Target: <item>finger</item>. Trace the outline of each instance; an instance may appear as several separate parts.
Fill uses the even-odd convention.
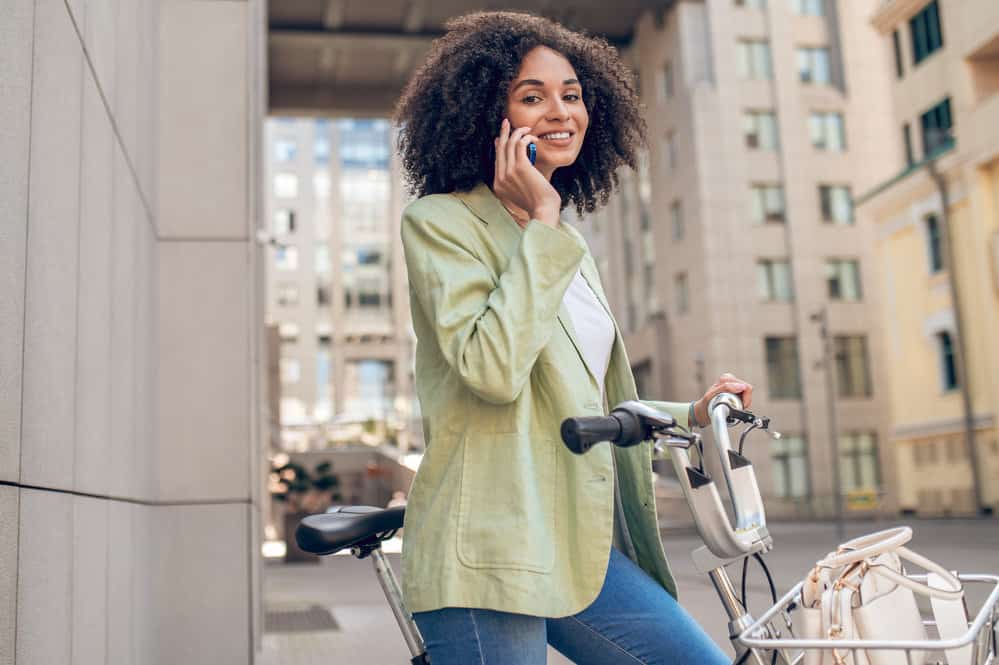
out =
[[[530,166],[530,161],[527,155],[528,146],[532,143],[537,144],[540,139],[529,133],[527,133],[520,138],[519,143],[520,145],[517,151],[517,164],[524,164]]]
[[[501,124],[500,133],[496,140],[496,158],[495,171],[497,176],[501,176],[505,174],[506,168],[506,144],[509,134],[509,122],[505,117]]]
[[[744,404],[745,408],[749,408],[752,404],[753,386],[750,384],[746,384],[746,390],[743,391],[742,397]]]

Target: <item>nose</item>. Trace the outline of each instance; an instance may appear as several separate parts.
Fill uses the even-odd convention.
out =
[[[548,120],[568,120],[569,116],[569,109],[565,102],[559,97],[555,97],[548,114]]]

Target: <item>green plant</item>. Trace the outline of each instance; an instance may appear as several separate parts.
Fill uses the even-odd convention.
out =
[[[343,500],[338,490],[340,481],[332,471],[332,463],[328,461],[318,463],[311,472],[303,465],[293,461],[272,469],[272,498],[286,504],[289,512],[323,512],[331,503]]]

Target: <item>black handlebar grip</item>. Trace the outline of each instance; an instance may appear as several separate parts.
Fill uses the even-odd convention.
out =
[[[607,416],[566,418],[561,425],[561,437],[568,449],[577,454],[585,454],[593,444],[603,441],[617,442],[622,433],[622,422],[614,415]]]

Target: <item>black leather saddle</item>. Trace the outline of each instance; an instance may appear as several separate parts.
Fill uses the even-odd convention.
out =
[[[302,550],[321,555],[329,555],[346,548],[357,547],[374,547],[403,526],[405,507],[381,508],[366,506],[337,506],[329,509],[326,513],[311,515],[302,520],[296,530],[296,542]]]

